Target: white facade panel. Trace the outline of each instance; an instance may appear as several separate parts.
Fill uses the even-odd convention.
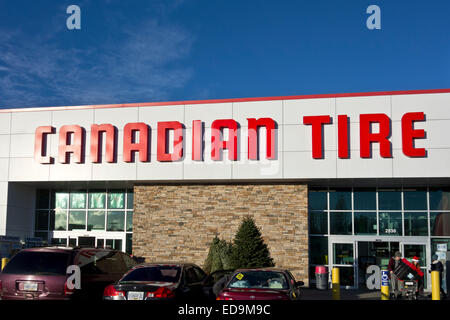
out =
[[[0,134],[0,158],[6,157],[7,159],[10,155],[9,156],[10,149],[10,135],[8,134]]]
[[[11,122],[11,113],[0,113],[0,134],[10,134]]]
[[[128,107],[124,108],[102,108],[94,110],[94,120],[96,124],[111,124],[117,127],[118,130],[123,130],[123,127],[128,123],[134,122],[138,122],[138,107]]]
[[[352,122],[359,122],[359,118],[360,114],[365,114],[382,113],[391,116],[391,105],[390,96],[372,96],[368,97],[363,97],[353,98],[355,97],[336,98],[336,117],[334,122],[337,123],[337,115],[346,115],[350,118],[349,121]]]
[[[179,161],[173,162],[160,162],[156,160],[157,156],[156,154],[151,154],[151,162],[137,162],[137,175],[140,180],[183,180],[183,162]]]
[[[0,205],[0,236],[2,235],[6,235],[6,228],[7,210],[7,206],[5,205]]]
[[[450,177],[450,149],[427,149],[427,158],[408,158],[403,154],[402,150],[394,149],[393,152],[393,177],[396,178],[419,177],[429,178],[436,177]]]
[[[403,115],[408,112],[424,112],[427,121],[430,120],[435,120],[450,119],[450,93],[433,93],[431,94],[419,94],[397,95],[392,95],[392,117],[393,121],[400,120]]]
[[[247,118],[272,118],[278,125],[282,124],[283,120],[283,114],[282,105],[283,101],[254,101],[250,102],[241,102],[233,103],[233,119],[237,121],[241,127],[248,127],[248,122]]]
[[[52,124],[55,128],[59,129],[62,125],[78,125],[82,127],[86,130],[90,130],[91,123],[94,123],[94,109],[87,109],[83,110],[72,110],[52,111]]]
[[[232,162],[227,159],[224,161],[214,161],[210,160],[204,162],[194,161],[187,161],[183,164],[184,166],[184,180],[232,180]],[[188,155],[190,160],[191,155]]]
[[[34,158],[34,146],[35,134],[12,134],[11,137],[11,144],[10,157],[15,158],[23,158],[25,157],[30,158]]]
[[[34,134],[37,127],[42,126],[50,126],[52,123],[52,111],[27,111],[25,112],[16,112],[12,113],[11,124],[11,134],[23,134],[30,133]]]
[[[204,122],[204,127],[211,127],[212,121],[220,119],[233,119],[233,108],[232,103],[207,103],[203,104],[199,104],[185,105],[185,124],[186,128],[192,128],[192,120],[200,120]]]
[[[171,105],[169,106],[147,106],[139,107],[139,117],[139,122],[143,122],[149,125],[156,136],[157,134],[157,122],[174,121],[178,121],[184,123],[184,105]]]
[[[393,158],[381,158],[378,146],[372,146],[372,158],[360,158],[360,150],[351,150],[349,159],[337,159],[337,178],[357,178],[363,176],[369,178],[388,178],[392,177],[393,167]]]
[[[319,99],[309,99],[287,100],[283,101],[283,124],[296,124],[303,123],[303,116],[330,115],[334,120],[335,116],[335,106],[336,98],[321,98]]]
[[[8,201],[8,182],[4,181],[0,182],[0,206],[2,205],[6,205]]]
[[[50,165],[43,165],[36,162],[34,158],[10,158],[9,169],[9,181],[49,181],[49,175]]]
[[[129,180],[136,180],[136,173],[137,163],[128,163],[121,161],[123,160],[122,155],[117,156],[118,163],[108,163],[104,161],[101,163],[92,163],[92,180],[96,181],[109,180],[111,181],[118,180],[124,181]]]
[[[312,151],[312,130],[311,125],[290,124],[282,126],[282,130],[284,137],[283,151]],[[323,148],[326,150],[337,150],[336,139],[334,133],[336,129],[333,125],[329,124],[323,126],[322,132],[323,136]]]
[[[325,157],[322,159],[313,159],[310,151],[304,151],[302,152],[285,152],[283,156],[284,172],[284,178],[288,179],[299,178],[336,178],[337,175],[336,170],[336,158],[337,154],[336,151],[329,151],[325,152]]]
[[[0,158],[0,181],[8,181],[8,177],[9,167],[8,169],[9,161],[11,159],[7,158]]]
[[[71,162],[66,164],[60,163],[57,161],[52,165],[50,165],[49,180],[52,181],[90,181],[92,174],[92,162],[78,163],[73,163],[71,158]]]
[[[282,167],[283,161],[283,152],[278,152],[275,160],[268,160],[264,158],[260,158],[261,160],[257,161],[248,159],[248,153],[242,153],[240,160],[233,163],[232,168],[232,178],[237,180],[242,179],[282,179],[283,177]]]

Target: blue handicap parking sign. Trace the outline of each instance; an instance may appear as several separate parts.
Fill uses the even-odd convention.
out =
[[[382,270],[381,273],[381,285],[384,286],[389,286],[389,281],[388,270]]]

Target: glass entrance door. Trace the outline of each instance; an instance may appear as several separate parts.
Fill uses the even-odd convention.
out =
[[[424,289],[427,289],[427,285],[429,282],[427,268],[429,264],[429,259],[428,254],[430,250],[426,248],[429,247],[429,243],[423,243],[415,242],[417,243],[403,242],[402,245],[402,249],[403,257],[407,259],[408,261],[412,262],[412,258],[415,256],[420,258],[419,264],[422,272],[424,273],[424,281],[423,285]]]
[[[382,268],[387,266],[391,257],[393,257],[396,251],[400,251],[400,242],[386,241],[357,241],[358,271],[358,284],[359,288],[367,288],[366,283],[368,275],[367,272],[367,268],[372,265],[376,265]]]
[[[88,237],[84,236],[86,237],[78,237],[78,246],[91,247],[95,247],[95,237]]]
[[[331,254],[332,252],[331,268],[338,267],[340,271],[340,278],[341,286],[345,287],[349,289],[355,287],[355,242],[331,242],[331,248],[332,246]]]

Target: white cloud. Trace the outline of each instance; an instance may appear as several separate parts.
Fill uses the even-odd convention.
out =
[[[12,32],[0,31],[0,107],[13,107],[90,104],[118,103],[169,99],[172,89],[183,87],[192,76],[192,70],[180,62],[190,54],[193,37],[181,27],[162,25],[155,20],[148,20],[143,23],[136,23],[122,27],[117,35],[105,34],[105,39],[96,47],[64,49],[58,37],[63,32],[73,32],[75,31],[57,30],[52,33],[38,35],[31,37],[18,30]]]

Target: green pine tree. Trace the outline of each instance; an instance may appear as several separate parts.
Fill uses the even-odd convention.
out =
[[[251,217],[245,217],[242,221],[234,240],[231,257],[234,268],[246,268],[269,267],[273,267],[274,265],[273,259],[270,257],[270,253],[267,245],[265,244],[260,231]]]
[[[217,270],[227,270],[232,268],[231,256],[232,248],[232,244],[224,240],[220,239],[216,236],[213,240],[210,246],[208,254],[204,264],[204,269],[207,273],[211,273]]]

